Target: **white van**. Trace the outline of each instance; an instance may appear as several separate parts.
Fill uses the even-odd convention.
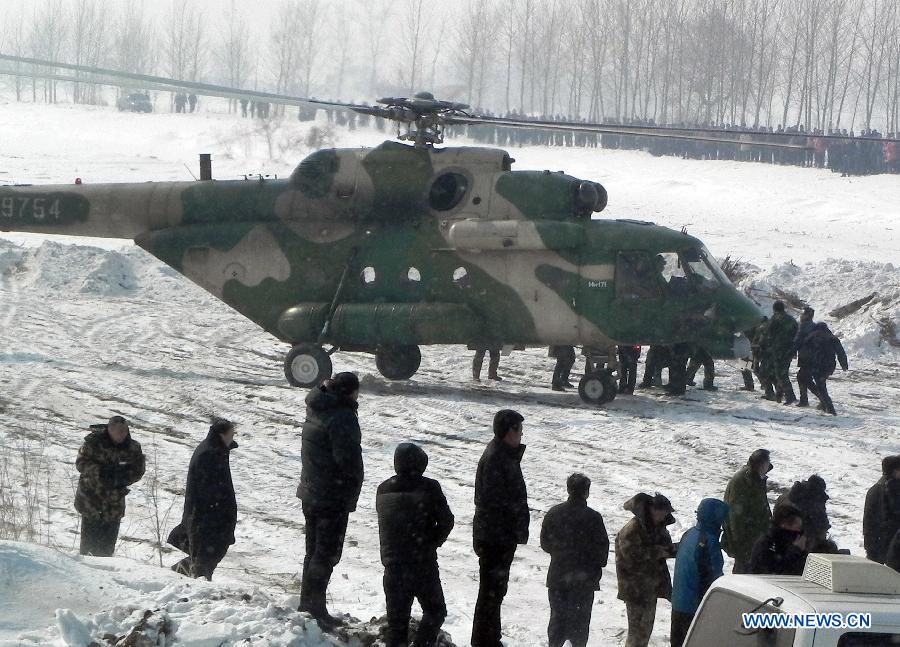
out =
[[[900,574],[885,566],[857,556],[813,554],[808,557],[802,576],[727,575],[715,581],[704,597],[688,633],[683,647],[900,647]],[[744,613],[761,613],[773,617],[756,619],[767,628],[746,627]]]

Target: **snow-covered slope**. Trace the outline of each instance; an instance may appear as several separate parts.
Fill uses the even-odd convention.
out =
[[[364,377],[360,411],[367,476],[358,512],[352,514],[343,558],[330,587],[331,607],[362,617],[382,615],[384,607],[373,498],[377,484],[392,473],[392,453],[398,442],[413,439],[430,453],[429,475],[443,483],[458,523],[440,557],[449,610],[447,628],[458,644],[468,639],[477,585],[477,561],[470,547],[474,471],[497,408],[514,407],[526,415],[524,467],[532,509],[531,542],[518,550],[504,612],[505,633],[513,645],[544,645],[548,612],[544,584],[548,559],[536,544],[544,511],[565,497],[565,477],[579,469],[593,478],[592,500],[613,535],[629,519],[621,504],[638,490],[664,492],[676,505],[675,538],[692,523],[694,506],[705,496],[721,496],[728,478],[757,446],[773,450],[772,495],[817,471],[828,481],[833,534],[839,544],[861,553],[861,511],[866,488],[877,479],[881,455],[900,452],[897,412],[900,350],[884,340],[882,320],[898,325],[898,241],[892,229],[899,201],[897,177],[847,179],[816,170],[654,158],[639,152],[529,149],[513,150],[518,167],[562,169],[605,182],[611,195],[609,215],[649,218],[674,226],[686,224],[720,257],[730,254],[755,266],[743,285],[762,301],[777,289],[811,303],[847,343],[852,369],[832,380],[839,418],[763,401],[739,390],[738,362],[718,363],[720,392],[691,391],[684,399],[664,400],[651,391],[620,398],[601,410],[582,405],[576,394],[547,391],[552,363],[540,349],[515,354],[501,363],[502,384],[473,387],[468,380],[471,355],[461,347],[425,348],[422,370],[409,382],[390,383],[379,376],[369,355],[336,354],[335,370],[357,370]],[[152,519],[157,511],[169,529],[179,514],[189,452],[204,437],[211,414],[238,420],[240,447],[231,459],[240,510],[236,542],[215,577],[229,587],[256,587],[272,601],[293,590],[303,557],[303,517],[296,496],[304,392],[286,386],[280,363],[285,347],[132,245],[113,251],[31,240],[28,247],[0,244],[0,447],[22,447],[48,459],[44,534],[57,549],[74,550],[78,518],[71,506],[75,454],[88,425],[118,412],[126,416],[152,462],[146,478],[132,489],[117,554],[149,564],[156,560]],[[121,115],[110,110],[0,105],[0,121],[14,125],[45,124],[30,137],[16,137],[0,148],[0,178],[68,182],[75,173],[91,181],[183,178],[195,152],[212,152],[218,178],[260,167],[268,148],[264,133],[251,134],[252,122],[216,115]],[[612,557],[594,611],[592,644],[622,644],[625,607],[617,600]],[[301,154],[280,153],[264,171],[286,173]],[[661,605],[653,645],[667,645],[668,605]],[[341,145],[378,143],[376,131],[341,135]],[[879,295],[840,319],[829,312],[874,292]],[[20,630],[45,631],[46,619],[0,633],[8,641]],[[308,125],[289,123],[281,131],[299,139]],[[154,507],[149,495],[152,482],[162,485],[162,500]],[[179,555],[165,554],[167,566]]]

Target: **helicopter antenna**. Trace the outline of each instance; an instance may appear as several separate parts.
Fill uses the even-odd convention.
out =
[[[196,176],[191,170],[189,166],[185,163],[184,162],[184,166],[188,172],[192,177],[196,182],[198,178]]]

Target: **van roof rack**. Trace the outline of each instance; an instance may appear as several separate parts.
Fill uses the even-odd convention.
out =
[[[882,564],[874,562],[862,557],[842,554],[821,554],[813,553],[808,556],[802,577],[806,580],[817,584],[834,592],[868,594],[900,594],[900,573]]]

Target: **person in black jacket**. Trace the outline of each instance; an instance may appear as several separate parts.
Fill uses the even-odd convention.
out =
[[[803,407],[808,407],[808,392],[812,391],[815,396],[815,385],[812,380],[810,365],[810,348],[806,341],[807,335],[813,331],[815,327],[814,316],[815,310],[807,305],[802,311],[793,343],[793,352],[797,357],[798,372],[796,377],[799,389],[799,400],[796,406]]]
[[[812,386],[811,390],[820,400],[819,409],[836,416],[835,408],[827,389],[826,381],[834,372],[838,361],[844,371],[848,369],[848,363],[845,351],[840,341],[829,329],[826,324],[821,322],[816,324],[813,329],[805,338],[804,345],[809,348],[809,363]]]
[[[540,547],[552,557],[546,580],[551,613],[548,628],[549,647],[561,647],[568,639],[573,647],[585,647],[588,639],[594,593],[599,587],[603,567],[608,564],[609,540],[601,514],[587,505],[591,481],[587,476],[576,472],[567,479],[568,502],[553,506],[542,522]]]
[[[776,507],[769,530],[758,539],[752,549],[750,564],[750,573],[755,574],[792,575],[802,575],[807,555],[806,544],[807,539],[803,532],[802,512],[792,504],[787,503]]]
[[[355,374],[347,372],[336,375],[310,391],[306,398],[306,419],[302,428],[301,477],[296,496],[301,499],[305,523],[306,552],[303,567],[300,611],[308,612],[324,627],[332,627],[341,623],[326,610],[326,590],[334,568],[340,562],[349,515],[356,507],[364,477],[361,447],[361,433],[357,417],[359,381]]]
[[[864,545],[867,558],[876,562],[885,563],[889,546],[892,539],[900,530],[900,456],[887,456],[882,461],[882,476],[867,492],[864,505],[863,526]]]
[[[189,465],[182,522],[169,534],[168,542],[187,553],[188,557],[175,564],[171,569],[196,578],[203,577],[210,581],[214,571],[227,552],[229,546],[235,542],[234,532],[237,519],[236,497],[230,470],[230,452],[238,446],[234,441],[235,424],[227,420],[217,420],[211,425],[207,436],[194,451]]]
[[[381,561],[385,568],[383,581],[386,601],[388,627],[385,633],[385,647],[407,646],[411,606],[414,599],[418,599],[423,612],[414,643],[418,647],[433,647],[447,612],[438,567],[436,550],[445,542],[454,524],[454,517],[438,482],[423,476],[428,462],[427,454],[414,443],[401,443],[394,452],[394,465],[396,475],[382,482],[377,489],[376,502],[379,530]]]
[[[479,590],[474,613],[471,641],[471,647],[498,647],[501,643],[501,605],[507,591],[511,564],[518,544],[528,543],[529,517],[526,487],[521,468],[521,460],[526,447],[521,443],[523,416],[514,410],[499,410],[493,420],[494,439],[488,444],[478,464],[475,483],[475,512],[473,522],[473,539],[474,549],[479,558]]]

